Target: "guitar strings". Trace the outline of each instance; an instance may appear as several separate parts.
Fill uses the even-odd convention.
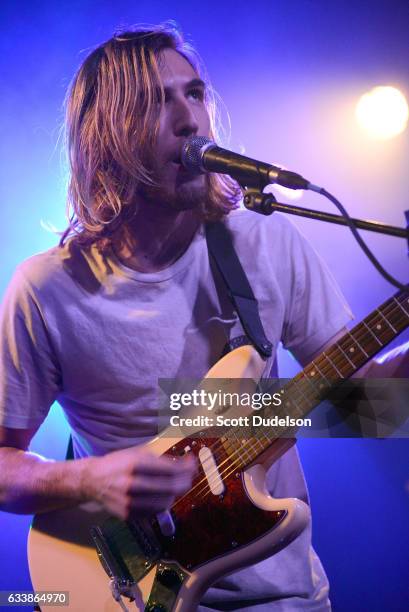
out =
[[[239,455],[236,460],[232,463],[232,468],[230,471],[229,468],[228,468],[222,472],[221,476],[225,478],[226,478],[230,475],[236,470],[238,465],[240,464],[242,456],[244,456],[243,453],[243,449],[241,448],[242,449],[238,449],[236,454],[240,454]],[[292,386],[299,386],[300,381],[301,382],[305,382],[307,379],[310,383],[311,382],[310,378],[306,377],[305,370],[310,367],[313,363],[312,361],[303,371],[299,373],[299,380],[295,380],[298,378],[296,377],[295,377],[292,382],[291,380]],[[392,311],[398,311],[402,310],[402,311],[409,319],[409,315],[406,311],[402,306],[401,304],[398,304],[398,309],[394,304]],[[264,437],[269,444],[270,446],[272,442],[270,437],[269,437],[264,434]],[[381,313],[375,314],[374,312],[374,316],[367,317],[366,319],[369,323],[369,318],[376,318],[377,320],[379,314]],[[260,453],[256,453],[256,454],[253,458],[250,454],[249,457],[250,461],[254,461]],[[257,439],[250,439],[250,443],[251,441],[254,445],[254,441],[261,442]],[[199,493],[203,493],[206,489],[208,487],[206,487]],[[266,450],[263,446],[261,451],[262,453],[265,449]],[[207,492],[205,496],[209,494],[210,490]],[[394,334],[399,333],[404,330],[400,330],[400,331]],[[354,338],[350,332],[349,334],[353,338]],[[402,324],[403,321],[398,322]],[[304,379],[302,379],[302,376],[304,376]],[[233,453],[232,455],[229,457],[233,457]],[[225,461],[222,463],[226,463],[226,459]],[[358,327],[362,324],[358,324],[360,325],[356,327]],[[315,388],[314,390],[314,395],[315,393]],[[402,316],[401,314],[400,312],[400,316]],[[386,331],[388,331],[387,327]],[[362,336],[361,334],[361,338],[362,340]],[[378,350],[381,350],[382,346],[381,348]],[[313,395],[312,397],[315,399]],[[385,331],[385,329],[384,330],[381,331]],[[389,339],[388,342],[390,341]],[[305,391],[304,394],[305,396]]]
[[[248,453],[245,448],[241,448],[236,451],[227,457],[219,466],[220,467],[224,464],[230,461],[231,465],[227,467],[227,469],[221,474],[222,478],[224,476],[225,478],[237,469],[237,468],[240,464],[244,455],[243,451],[245,451],[248,455]],[[390,308],[388,307],[392,306],[392,312],[387,313],[387,314],[391,315],[393,311],[394,312],[402,310],[403,314],[404,313],[408,318],[409,316],[405,309],[404,310],[402,306],[399,302],[397,305],[392,303],[387,305],[389,310]],[[376,312],[365,319],[369,322],[375,320],[373,319],[377,320],[382,316],[380,312]],[[298,386],[301,381],[302,383],[302,375],[306,376],[305,375],[305,371],[304,371],[300,373],[300,375],[299,380],[293,379],[291,387]],[[199,493],[199,494],[204,492],[209,487],[209,491],[207,491],[207,495],[210,491],[210,488],[207,482],[207,478],[203,479],[202,480],[200,484],[200,482],[194,487],[200,486],[201,483],[205,483],[207,486],[204,487]],[[365,336],[368,333],[363,329],[362,324],[362,323],[356,327],[361,329],[357,330],[361,332],[363,331]],[[346,336],[348,336],[349,341],[351,337],[353,341],[357,338],[355,338],[350,331]],[[264,437],[268,442],[270,446],[271,443],[271,439],[268,435],[267,437],[264,433]],[[208,448],[214,448],[214,450],[217,444],[220,447],[224,445],[220,443],[216,444],[218,443],[214,444],[210,447]],[[252,461],[261,453],[255,453],[257,454],[253,457],[249,456],[250,460]],[[259,440],[255,439],[252,439],[248,442],[254,443],[255,440],[260,444],[262,443]],[[237,460],[231,461],[231,459],[235,456],[233,455],[238,455],[236,459]],[[313,365],[313,362],[309,363],[305,369],[306,369],[312,365]],[[328,371],[334,369],[330,367],[330,368],[326,370],[327,375]],[[388,331],[388,328],[384,328],[383,332]],[[213,471],[215,472],[219,472],[219,468]],[[266,449],[262,446],[261,452]],[[360,338],[362,341],[362,335],[360,332]],[[307,380],[311,382],[309,378],[307,378],[303,381]],[[339,347],[342,352],[344,350],[340,347]],[[360,369],[355,367],[354,365],[354,369]],[[393,333],[396,335],[397,331]],[[342,341],[345,337],[345,336],[341,339]],[[317,359],[318,361],[318,358],[322,356],[318,356]],[[233,432],[233,435],[235,435],[235,432]],[[209,474],[209,477],[211,477],[211,474]],[[339,343],[335,343],[337,344],[333,346],[335,346]],[[385,312],[386,314],[386,309],[385,308]],[[401,314],[400,312],[400,316],[402,316]],[[391,325],[391,329],[393,329],[392,327]],[[233,469],[229,469],[229,467],[231,468]],[[390,334],[390,329],[389,332]],[[315,388],[314,391],[315,393]],[[226,473],[229,472],[228,474]]]
[[[240,464],[241,457],[244,456],[243,452],[243,448],[237,450],[237,452],[240,456],[238,457],[236,461],[232,462],[232,470],[226,470],[221,474],[226,478],[230,474],[236,469],[238,464]],[[250,441],[253,445],[253,449],[251,449],[254,454],[254,443],[256,442],[261,445],[261,452],[266,450],[258,439],[251,439]],[[306,373],[302,371],[301,375],[304,375],[305,378],[302,381],[301,377],[297,382],[297,386],[299,386],[299,383],[308,380],[309,384],[312,383],[310,379],[306,377]],[[258,452],[253,456],[251,455],[244,449],[250,461],[254,461],[255,459],[260,453]],[[315,396],[317,390],[313,387],[312,396],[316,402],[316,398]],[[271,438],[264,435],[270,446],[272,443]],[[205,489],[202,489],[203,493]],[[305,389],[304,394],[305,396]],[[307,391],[308,394],[308,388]],[[310,393],[311,396],[311,390]]]
[[[400,301],[407,298],[407,292],[402,292],[390,300],[367,317],[352,330],[348,332],[326,352],[319,355],[313,360],[295,377],[285,386],[285,390],[297,391],[301,383],[308,381],[309,385],[303,385],[310,388],[309,399],[315,399],[316,389],[311,390],[312,380],[305,373],[312,365],[327,382],[327,377],[334,369],[341,374],[340,381],[344,378],[337,366],[340,366],[340,361],[344,362],[346,355],[344,348],[348,351],[355,344],[365,356],[366,353],[360,345],[359,341],[370,334],[382,341],[386,332],[388,337],[392,331],[394,336],[404,330],[395,330],[386,317],[399,313],[398,316],[403,319],[398,322],[399,326],[404,320],[403,314],[409,319],[409,314]],[[206,477],[202,478],[187,492],[174,502],[172,510],[188,496],[194,493],[196,497],[205,493],[204,497],[212,491],[207,480],[217,473],[224,479],[228,478],[238,467],[243,467],[242,462],[245,452],[252,462],[266,449],[259,438],[252,438],[247,441],[252,444],[256,441],[262,446],[253,458],[243,446],[235,451],[229,456],[226,452],[224,443],[218,440],[209,447],[218,459],[218,449],[223,450],[228,456]],[[375,334],[370,328],[366,326],[366,322],[370,324],[383,320],[387,321],[379,334]],[[271,437],[264,433],[262,439],[270,445],[272,442]],[[379,347],[375,354],[381,350],[391,340],[387,340],[386,344]],[[226,464],[230,464],[220,474],[220,468]],[[232,428],[231,432],[235,437],[237,428]],[[353,370],[358,370],[362,365],[354,365]],[[316,363],[320,361],[324,361],[320,368]],[[196,491],[201,485],[205,485],[200,491]],[[353,365],[353,360],[346,359]],[[237,437],[235,440],[238,444],[240,441]],[[334,381],[330,379],[332,387]],[[306,394],[303,390],[303,398]],[[296,407],[298,402],[294,401]]]
[[[297,392],[297,387],[299,387],[301,383],[308,381],[308,386],[312,386],[312,382],[310,378],[306,376],[305,370],[301,372],[298,380],[294,380],[294,382],[292,385],[288,385],[287,389],[292,386]],[[312,391],[307,389],[306,392],[316,400],[315,396],[316,392],[316,388],[313,387]],[[251,439],[251,442],[254,446],[254,442],[260,443],[261,447],[261,452],[266,450],[261,444],[260,439]],[[306,369],[312,366],[316,366],[315,360],[308,365]],[[268,442],[271,443],[271,438],[264,433],[264,438],[268,439]],[[237,450],[237,453],[243,454],[243,450],[245,451],[247,450],[242,448]],[[255,459],[258,453],[257,453],[255,457],[250,456],[250,459],[253,460]],[[360,369],[355,366],[354,364],[354,369]],[[394,307],[393,310],[396,311],[396,307]],[[233,454],[229,456],[233,458]],[[354,341],[354,338],[351,334],[351,336]],[[343,351],[343,350],[340,346],[340,350]],[[294,403],[297,404],[297,403],[294,399]],[[406,311],[403,312],[407,315]],[[328,368],[326,372],[328,374]],[[377,317],[371,317],[374,318],[379,318]],[[317,368],[319,371],[321,369]],[[236,469],[236,466],[233,468]],[[305,396],[305,390],[304,393]]]
[[[236,451],[227,457],[219,466],[220,467],[224,464],[230,461],[234,456],[234,455],[238,455],[237,459],[231,463],[233,468],[234,469],[230,470],[230,474],[235,470],[240,463],[241,460],[244,455],[243,454],[243,450],[245,451],[246,449],[241,448]],[[396,311],[400,312],[400,310],[408,317],[409,317],[409,315],[400,303],[394,304],[392,300],[391,303],[386,304],[389,310],[391,305],[392,307],[392,311],[388,313],[387,313],[385,308],[385,314],[388,314],[389,316]],[[209,491],[210,493],[210,488],[207,482],[207,478],[203,478],[201,482],[197,483],[193,489],[191,489],[191,491],[186,493],[185,495],[187,495],[203,483],[204,483],[208,486],[198,493],[202,493],[207,487],[209,487]],[[375,320],[373,319],[378,320],[381,316],[380,312],[376,312],[371,315],[365,319],[369,322]],[[294,384],[290,385],[294,387],[296,385],[298,386],[299,382],[301,382],[301,378],[300,374],[301,375],[305,374],[303,370],[294,380],[289,382]],[[223,443],[218,442],[214,444],[210,447],[208,448],[216,450],[216,446],[223,448]],[[362,323],[355,326],[358,328],[362,328],[357,331],[363,331],[365,336],[368,333],[363,329],[362,324]],[[351,337],[354,341],[354,337],[351,332],[347,332],[346,336]],[[264,433],[264,438],[270,443],[271,443],[271,439],[268,435],[267,437]],[[226,477],[225,475],[227,471],[228,470],[225,470],[221,475]],[[328,373],[332,369],[331,367],[326,371],[327,375]],[[311,363],[307,365],[305,369],[307,369],[311,364],[312,366],[312,361]],[[386,327],[382,332],[386,331],[384,330],[391,332]],[[254,460],[257,456],[257,454],[254,458],[250,457],[251,460]],[[316,362],[321,356],[320,354],[316,359]],[[213,471],[215,472],[219,472],[219,468]],[[360,334],[360,338],[362,341],[362,334]],[[182,497],[178,499],[182,500],[184,498]],[[300,380],[296,380],[299,376]],[[341,339],[342,341],[345,337],[345,336]],[[354,369],[359,369],[360,366],[357,368]],[[401,312],[400,314],[402,317]],[[211,477],[210,473],[209,476]],[[308,380],[310,380],[309,377]],[[254,439],[251,440],[254,441]],[[264,447],[263,450],[265,450]],[[342,347],[341,350],[342,352]]]

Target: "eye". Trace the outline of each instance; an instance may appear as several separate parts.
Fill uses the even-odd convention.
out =
[[[190,97],[201,102],[203,102],[204,98],[204,90],[201,88],[197,87],[190,90],[189,89],[188,96]]]

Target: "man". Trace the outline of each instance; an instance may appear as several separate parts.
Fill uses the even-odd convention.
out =
[[[71,173],[69,200],[73,211],[70,226],[59,247],[31,258],[19,267],[9,288],[2,311],[0,474],[0,508],[10,512],[35,513],[97,499],[110,513],[121,518],[154,515],[169,507],[174,499],[188,489],[196,467],[189,458],[175,462],[150,454],[139,445],[155,434],[157,378],[200,378],[218,360],[227,342],[243,333],[235,313],[210,269],[202,222],[223,219],[232,235],[235,247],[260,305],[261,318],[275,350],[280,339],[303,365],[340,335],[351,314],[329,274],[311,247],[281,215],[266,219],[245,211],[234,211],[241,192],[231,180],[217,175],[191,175],[180,165],[182,144],[192,135],[215,137],[212,99],[193,53],[174,31],[161,26],[151,31],[136,30],[116,36],[90,54],[77,73],[67,99],[67,141]],[[289,546],[270,559],[217,583],[204,595],[203,610],[329,610],[328,583],[320,563],[311,547],[309,527]],[[27,451],[30,441],[55,399],[61,403],[72,428],[75,460],[55,463]],[[296,450],[289,451],[274,465],[268,480],[276,497],[299,497],[307,502],[307,493]]]

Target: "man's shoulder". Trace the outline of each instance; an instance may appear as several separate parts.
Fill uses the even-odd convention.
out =
[[[61,246],[55,246],[47,250],[33,255],[24,261],[17,267],[13,278],[14,282],[27,288],[37,294],[62,293],[69,291],[73,284],[77,286],[82,279],[94,276],[101,265],[96,247],[81,247],[75,239],[70,239]]]
[[[57,277],[63,273],[64,269],[64,261],[68,256],[68,247],[66,245],[62,247],[56,246],[52,247],[47,250],[37,253],[29,257],[17,266],[15,275],[33,287],[40,289],[55,281]]]
[[[248,243],[258,243],[265,240],[277,242],[278,240],[282,243],[291,239],[298,234],[297,227],[282,214],[276,212],[269,216],[256,213],[243,208],[232,210],[225,219],[225,223],[232,235],[235,241],[245,240]]]
[[[2,308],[10,307],[15,308],[19,304],[25,308],[28,302],[34,302],[39,304],[43,296],[49,296],[54,293],[57,294],[59,290],[64,284],[63,278],[64,274],[63,269],[63,254],[64,250],[56,246],[42,252],[37,253],[24,260],[16,267],[4,294],[2,301]]]

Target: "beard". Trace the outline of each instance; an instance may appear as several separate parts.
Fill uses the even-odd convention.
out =
[[[151,185],[141,184],[138,190],[139,194],[146,202],[164,209],[171,210],[176,212],[189,211],[195,211],[203,218],[206,206],[209,195],[209,189],[206,175],[191,175],[184,173],[176,176],[176,180],[172,181],[167,180],[158,170],[155,174],[155,185]]]

